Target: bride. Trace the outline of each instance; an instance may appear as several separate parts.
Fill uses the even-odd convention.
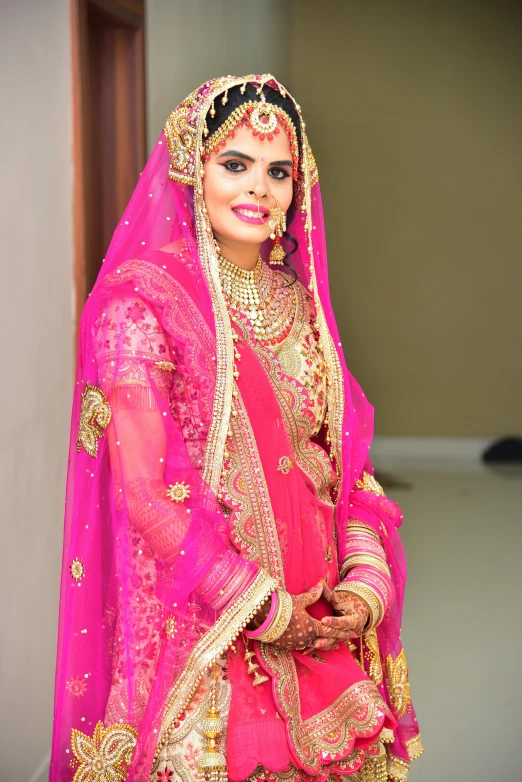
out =
[[[373,431],[373,409],[347,369],[329,297],[326,246],[318,175],[299,105],[272,75],[215,78],[194,91],[169,117],[116,231],[82,318],[73,413],[66,510],[51,782],[242,780],[406,780],[411,760],[423,752],[400,634],[406,562],[397,531],[403,516],[375,480],[368,453]]]

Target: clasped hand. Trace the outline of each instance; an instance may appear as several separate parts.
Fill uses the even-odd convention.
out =
[[[317,585],[306,592],[296,596],[292,596],[293,610],[291,620],[286,630],[272,645],[279,648],[289,650],[304,650],[308,653],[314,650],[331,650],[337,648],[340,641],[348,641],[352,636],[361,634],[368,619],[368,610],[362,600],[347,592],[334,592],[321,580]],[[320,621],[310,616],[306,608],[319,600],[323,595],[332,607],[336,615],[325,617]]]

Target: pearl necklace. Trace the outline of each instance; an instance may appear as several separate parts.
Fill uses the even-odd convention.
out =
[[[218,254],[219,273],[228,308],[239,312],[248,318],[257,339],[264,344],[278,344],[289,332],[293,322],[296,305],[294,286],[284,287],[286,280],[282,274],[274,272],[259,257],[254,268],[250,270],[242,269]]]

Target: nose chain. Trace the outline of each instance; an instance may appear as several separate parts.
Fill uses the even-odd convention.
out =
[[[219,271],[223,289],[229,309],[238,311],[248,318],[257,339],[266,344],[276,344],[287,335],[293,322],[296,304],[293,286],[285,287],[286,279],[280,272],[274,272],[259,258],[253,270],[244,270],[229,261],[219,254],[218,257]]]

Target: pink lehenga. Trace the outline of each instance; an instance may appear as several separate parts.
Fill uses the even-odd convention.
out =
[[[288,229],[299,243],[291,263],[297,273],[293,324],[283,341],[270,345],[260,343],[246,318],[231,315],[225,301],[212,232],[203,203],[200,165],[204,122],[211,103],[227,89],[248,82],[282,88],[270,75],[220,78],[204,84],[173,112],[153,151],[115,234],[82,317],[68,472],[51,780],[81,782],[252,779],[324,780],[349,774],[354,780],[406,780],[410,761],[422,751],[400,635],[406,564],[397,530],[402,518],[399,507],[384,495],[374,477],[367,452],[372,438],[372,407],[346,368],[328,292],[326,245],[317,169],[302,126],[296,213]],[[324,578],[332,588],[347,576],[344,563],[365,564],[375,553],[354,559],[353,539],[364,530],[384,552],[391,591],[377,627],[337,649],[309,655],[246,639],[242,631],[276,587],[298,595]],[[288,284],[291,278],[266,266],[262,272],[272,284]],[[308,610],[316,619],[331,614],[331,606],[322,598]],[[362,577],[367,589],[372,588],[371,568]]]

